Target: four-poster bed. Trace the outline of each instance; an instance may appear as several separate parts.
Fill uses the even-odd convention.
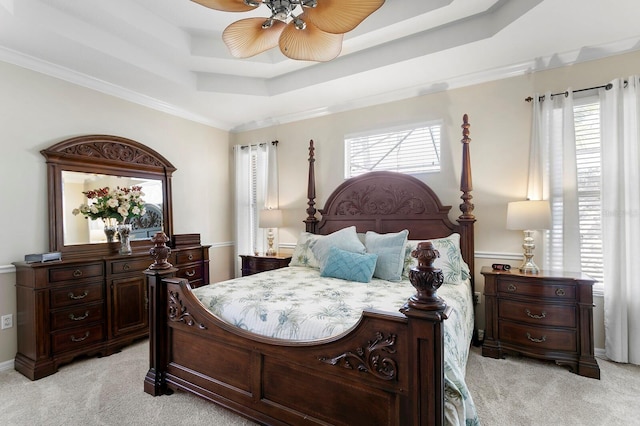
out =
[[[444,281],[443,272],[432,264],[435,256],[431,242],[418,244],[411,254],[419,263],[408,271],[414,290],[406,293],[406,303],[390,311],[364,309],[356,324],[337,334],[315,340],[288,340],[255,334],[230,324],[211,312],[202,302],[204,294],[223,284],[212,284],[197,296],[185,280],[172,278],[173,269],[164,265],[147,270],[150,300],[150,368],[144,382],[144,391],[158,396],[178,390],[190,392],[226,407],[258,422],[271,425],[300,424],[331,425],[436,425],[445,423],[445,322],[458,321],[473,325],[472,303],[474,260],[474,222],[469,151],[469,125],[466,114],[463,119],[463,151],[461,213],[454,225],[447,216],[451,207],[443,206],[433,190],[416,178],[398,173],[374,172],[344,181],[328,198],[318,220],[315,205],[314,147],[312,141],[309,150],[308,216],[305,221],[307,233],[329,236],[340,230],[354,226],[360,234],[370,230],[381,235],[407,230],[411,241],[440,240],[459,233],[460,254],[466,263],[467,287],[458,287],[469,301],[467,305],[452,309],[435,293]],[[465,363],[472,332],[468,332],[460,350]],[[243,278],[269,282],[272,271]],[[351,281],[342,281],[344,286],[352,285]]]

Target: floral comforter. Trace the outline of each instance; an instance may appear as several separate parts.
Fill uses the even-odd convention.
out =
[[[251,332],[269,337],[301,341],[315,340],[337,335],[347,330],[357,323],[364,309],[373,309],[397,313],[399,309],[415,291],[409,281],[391,282],[374,278],[370,283],[352,282],[334,278],[320,277],[319,271],[313,268],[293,266],[196,288],[193,292],[201,302],[215,315],[231,324]],[[473,425],[479,424],[473,402],[464,380],[465,370],[474,323],[473,308],[469,286],[464,284],[445,284],[437,292],[454,310],[450,318],[444,321],[445,389],[445,419],[447,424]]]

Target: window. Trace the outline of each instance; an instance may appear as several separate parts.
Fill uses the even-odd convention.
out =
[[[374,133],[354,135],[348,135],[345,139],[345,177],[348,178],[360,175],[371,171],[393,171],[410,174],[440,171],[440,150],[441,122],[436,123],[424,123],[408,127],[391,129]]]
[[[581,262],[582,270],[601,284],[603,280],[603,266],[601,204],[601,147],[600,116],[600,104],[597,97],[590,97],[576,100],[574,107],[574,118],[576,141],[577,172]]]

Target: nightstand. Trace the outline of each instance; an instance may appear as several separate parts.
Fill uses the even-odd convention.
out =
[[[481,355],[501,359],[505,353],[512,352],[531,357],[553,360],[560,365],[567,365],[574,372],[583,376],[600,379],[600,371],[594,355],[593,340],[593,303],[592,288],[594,280],[582,273],[556,272],[541,271],[537,274],[522,274],[518,270],[504,271],[493,270],[489,267],[483,267],[481,272],[485,279],[484,295],[485,299],[485,336]]]
[[[291,260],[291,255],[260,256],[250,255],[240,255],[242,262],[242,276],[250,275],[265,271],[277,269],[288,266]]]

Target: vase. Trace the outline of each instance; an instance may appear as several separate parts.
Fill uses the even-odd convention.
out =
[[[114,241],[114,237],[117,231],[115,226],[108,225],[104,225],[104,232],[106,236],[108,244]]]
[[[130,234],[132,229],[131,224],[119,224],[117,228],[118,233],[120,242],[119,254],[123,255],[127,255],[132,253],[130,242]]]

